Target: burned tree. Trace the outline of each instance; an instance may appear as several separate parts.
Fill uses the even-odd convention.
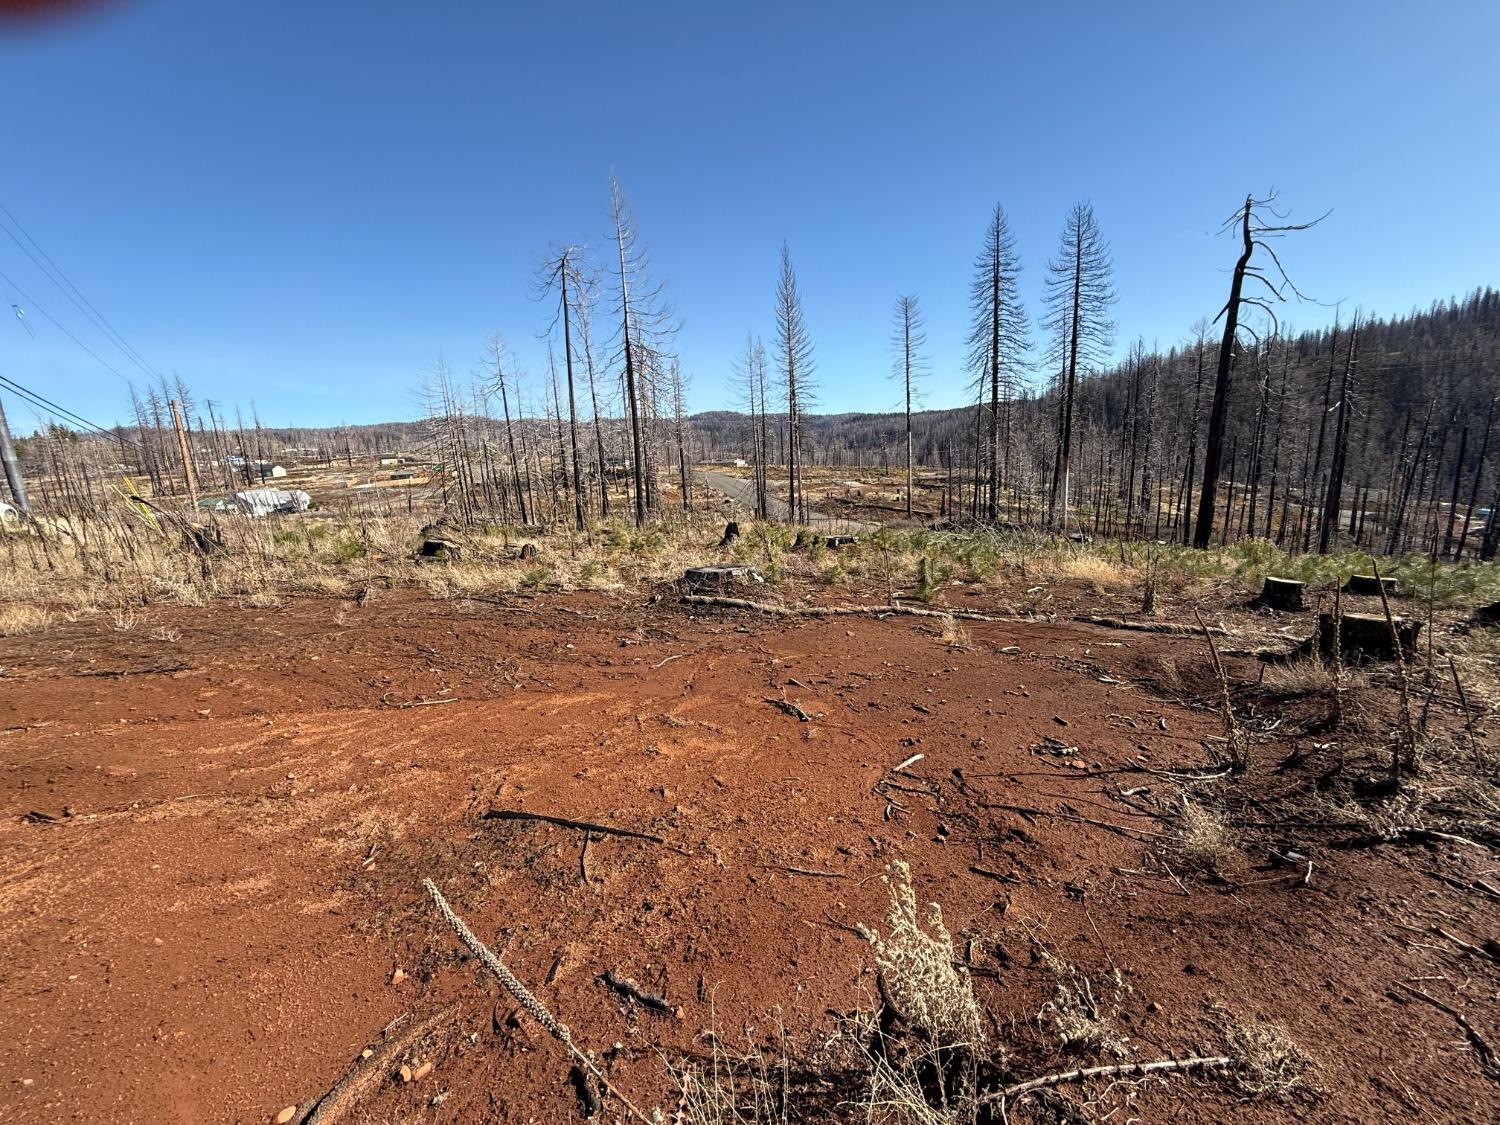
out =
[[[1203,473],[1193,545],[1201,550],[1211,543],[1229,405],[1233,359],[1242,325],[1241,314],[1246,306],[1262,310],[1276,327],[1276,316],[1269,301],[1284,301],[1287,289],[1301,298],[1267,240],[1314,226],[1321,218],[1305,224],[1269,223],[1260,218],[1261,211],[1277,219],[1285,218],[1274,210],[1274,194],[1260,201],[1248,194],[1243,205],[1225,222],[1225,229],[1240,227],[1242,247],[1233,271],[1229,297],[1219,314],[1224,320],[1207,436]],[[1276,285],[1252,260],[1256,250],[1262,250],[1274,266],[1281,283]],[[1261,284],[1270,296],[1245,294],[1246,280]]]
[[[795,522],[807,522],[807,508],[802,489],[802,411],[808,403],[813,349],[806,327],[799,288],[788,247],[783,243],[775,309],[777,356],[785,386],[787,417],[787,447],[786,454],[789,519]]]
[[[1030,346],[1026,315],[1018,293],[1019,263],[1003,206],[995,205],[980,252],[975,260],[971,292],[972,324],[968,341],[968,364],[982,402],[988,394],[988,490],[986,512],[991,522],[999,518],[999,499],[1005,476],[1002,470],[1002,432],[1009,453],[1010,406],[1018,381],[1017,375]]]
[[[1079,369],[1103,364],[1113,343],[1114,324],[1107,316],[1115,298],[1108,244],[1103,241],[1091,205],[1081,202],[1072,208],[1062,232],[1058,257],[1048,262],[1045,295],[1048,314],[1042,325],[1054,335],[1048,358],[1056,365],[1058,385],[1058,443],[1048,506],[1050,523],[1066,531]]]
[[[895,303],[892,342],[895,353],[893,377],[901,383],[903,392],[905,427],[905,509],[908,519],[913,515],[913,488],[914,466],[912,416],[913,405],[917,392],[916,383],[926,366],[922,351],[926,338],[924,329],[925,323],[916,295],[901,295]]]
[[[641,364],[647,353],[658,354],[675,331],[670,310],[664,300],[662,287],[649,282],[648,256],[638,242],[634,215],[615,177],[610,177],[610,215],[618,267],[614,279],[615,310],[620,319],[619,353],[623,369],[625,409],[631,437],[635,519],[637,526],[644,524],[651,498],[651,487],[647,477],[647,449],[641,426],[646,422],[641,401],[646,392]]]
[[[537,286],[542,295],[557,291],[558,311],[547,331],[552,332],[561,323],[568,405],[568,428],[571,450],[571,471],[574,502],[575,526],[579,531],[585,529],[584,493],[579,439],[572,329],[577,305],[588,301],[593,279],[583,264],[580,252],[574,246],[564,246],[550,254],[538,271]],[[564,460],[565,477],[567,464]]]

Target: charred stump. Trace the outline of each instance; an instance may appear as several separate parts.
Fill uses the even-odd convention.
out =
[[[1304,608],[1305,583],[1297,580],[1267,576],[1264,580],[1263,588],[1256,601],[1259,606],[1284,611],[1298,611]]]
[[[1337,632],[1333,613],[1319,613],[1317,629],[1314,638],[1318,652],[1326,663],[1334,659],[1335,638],[1336,632],[1344,663],[1394,660],[1396,656],[1391,627],[1383,615],[1343,613]],[[1395,633],[1405,657],[1415,656],[1417,637],[1423,624],[1419,620],[1397,617],[1393,619]]]
[[[763,576],[753,567],[746,565],[727,565],[697,567],[686,569],[683,581],[684,587],[693,592],[721,591],[738,584],[760,583],[764,581]]]
[[[1394,578],[1367,575],[1351,574],[1342,590],[1350,595],[1376,597],[1380,596],[1382,586],[1387,597],[1396,596],[1398,592],[1398,581]]]
[[[721,550],[729,547],[740,537],[740,530],[736,520],[727,522],[722,536],[718,546]]]
[[[459,561],[462,552],[460,545],[451,540],[436,537],[424,539],[418,551],[418,560],[449,561]]]

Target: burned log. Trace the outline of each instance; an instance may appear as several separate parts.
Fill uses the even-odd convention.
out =
[[[1291,579],[1265,576],[1263,588],[1256,600],[1256,604],[1263,607],[1284,611],[1296,611],[1304,608],[1304,594],[1306,583]]]
[[[715,565],[690,568],[685,571],[683,582],[687,589],[693,592],[723,590],[738,585],[764,582],[763,576],[753,567],[746,565]]]
[[[1500,626],[1500,600],[1483,606],[1476,608],[1471,617],[1471,624],[1482,627],[1495,627]]]
[[[1334,614],[1326,612],[1319,615],[1314,641],[1318,652],[1326,663],[1334,659],[1336,634],[1344,663],[1395,660],[1396,650],[1392,642],[1391,627],[1383,615],[1344,613],[1336,631]],[[1395,616],[1392,621],[1404,657],[1415,655],[1418,634],[1422,625],[1422,621]]]
[[[449,539],[432,537],[424,539],[418,551],[418,560],[456,561],[460,559],[462,551],[460,545]]]
[[[1398,595],[1398,583],[1396,579],[1371,575],[1352,574],[1342,588],[1345,593],[1358,596],[1380,597],[1382,586],[1387,597]]]

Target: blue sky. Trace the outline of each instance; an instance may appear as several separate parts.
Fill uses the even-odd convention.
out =
[[[1334,211],[1319,228],[1285,243],[1284,258],[1305,293],[1389,314],[1496,281],[1500,6],[1490,2],[1138,3],[635,2],[547,4],[116,0],[65,18],[0,23],[0,70],[6,102],[0,199],[147,362],[222,404],[255,402],[267,423],[355,423],[414,416],[419,375],[441,355],[460,374],[477,365],[486,335],[503,330],[534,378],[545,372],[544,311],[530,296],[533,264],[551,241],[578,241],[605,252],[607,174],[616,168],[684,326],[678,340],[695,410],[731,404],[729,365],[750,330],[768,337],[779,250],[785,238],[800,274],[824,409],[887,409],[897,397],[888,382],[890,310],[897,293],[917,292],[930,320],[929,406],[959,403],[969,266],[996,200],[1009,210],[1025,267],[1023,294],[1036,311],[1044,268],[1070,204],[1090,198],[1114,253],[1121,341],[1174,342],[1222,303],[1235,247],[1216,231],[1247,191],[1276,190],[1298,219]],[[0,323],[0,372],[106,425],[124,413],[124,384],[44,319],[40,304],[124,376],[141,372],[85,321],[7,237],[0,236],[0,292],[27,309],[35,340],[8,314]],[[1331,309],[1303,305],[1285,314],[1299,328],[1330,320]],[[37,416],[7,395],[14,428],[28,432]]]

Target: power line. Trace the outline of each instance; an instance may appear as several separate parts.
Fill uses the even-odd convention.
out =
[[[139,444],[117,432],[120,426],[113,430],[100,426],[0,373],[0,385],[16,394],[32,405],[61,419],[83,427],[113,441],[124,442],[142,449]]]
[[[160,379],[160,375],[85,296],[31,235],[10,210],[0,201],[0,210],[40,255],[46,265],[4,225],[0,225],[7,235],[43,272],[59,291],[134,363],[148,375]]]
[[[131,382],[127,378],[84,343],[63,325],[19,286],[8,274],[0,270],[0,277],[19,293],[29,306],[39,312],[65,335],[101,365],[126,383]]]

